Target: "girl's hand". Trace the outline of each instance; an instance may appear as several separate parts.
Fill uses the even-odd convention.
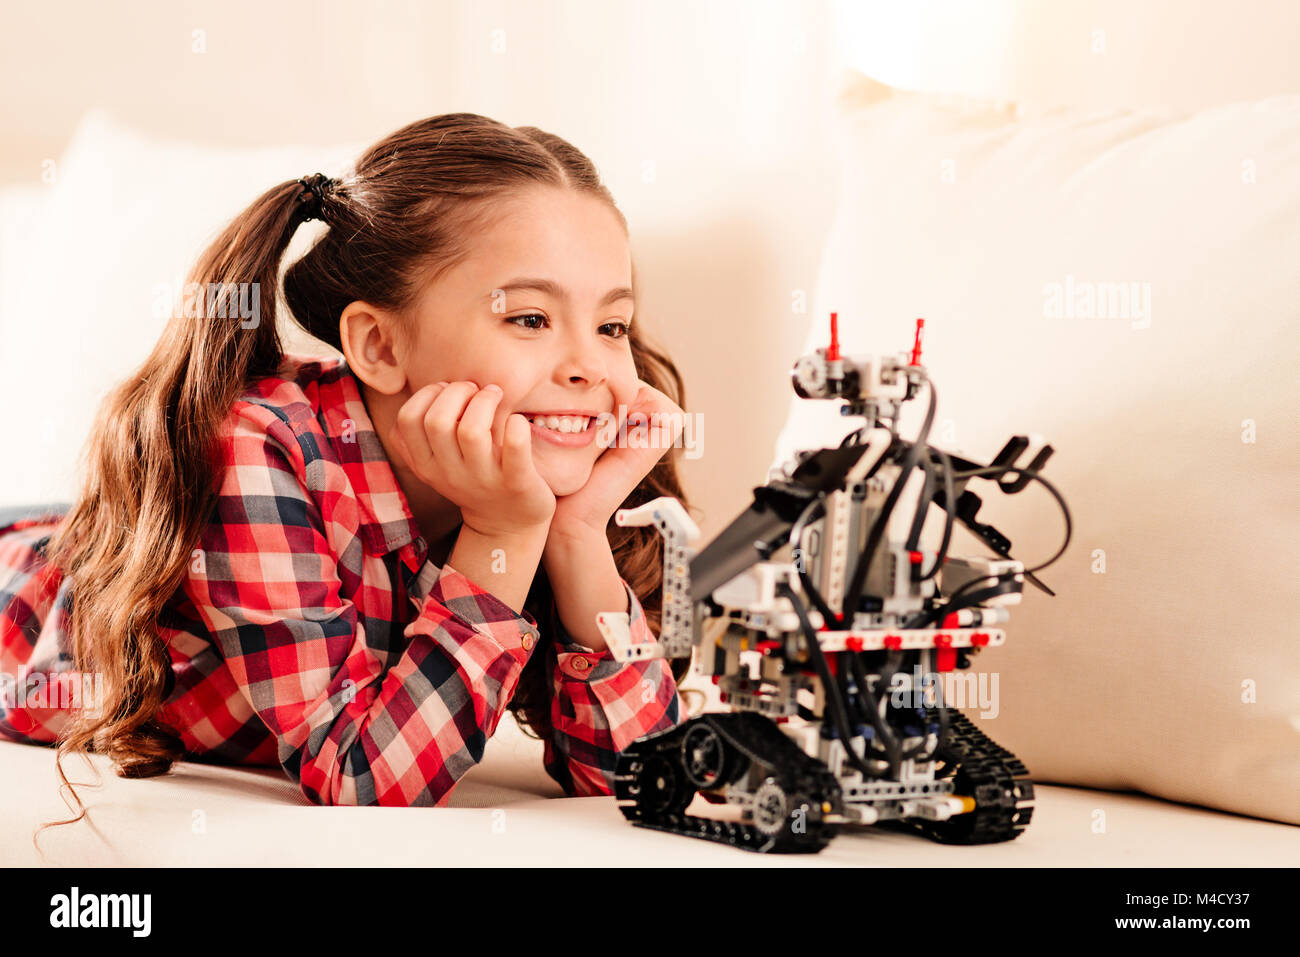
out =
[[[552,533],[581,535],[585,530],[594,529],[603,537],[613,515],[667,451],[674,446],[684,427],[685,413],[662,392],[638,379],[640,387],[628,410],[625,435],[619,442],[622,426],[615,433],[612,420],[598,420],[597,442],[608,441],[612,444],[596,460],[586,485],[575,493],[558,498],[551,526]]]
[[[503,393],[495,384],[480,389],[472,381],[439,382],[418,390],[404,403],[388,436],[417,478],[460,507],[464,526],[489,536],[514,534],[549,525],[556,507],[556,498],[533,464],[531,426],[522,414],[509,414],[498,438],[493,429],[495,413]]]

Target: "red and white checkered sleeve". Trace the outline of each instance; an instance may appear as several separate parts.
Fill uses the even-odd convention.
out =
[[[609,649],[597,653],[573,641],[556,614],[551,614],[556,656],[551,713],[553,730],[544,747],[544,767],[570,796],[611,795],[617,755],[639,737],[679,725],[686,715],[668,659],[658,658],[622,663],[615,661]],[[628,602],[629,625],[633,644],[655,643],[657,639],[632,588],[624,581]]]
[[[309,800],[322,805],[444,805],[457,781],[481,759],[539,635],[535,620],[525,612],[522,616],[447,565],[424,599],[416,619],[405,630],[410,642],[392,667],[383,667],[390,649],[372,647],[356,603],[345,596],[319,504],[308,489],[303,451],[290,428],[261,409],[240,412],[237,404],[216,511],[202,537],[202,572],[191,571],[183,586],[249,703],[278,740],[278,760]],[[379,595],[375,607],[392,603]],[[338,515],[338,502],[327,510]]]
[[[59,570],[45,559],[48,540],[57,530],[57,523],[23,521],[0,528],[0,738],[27,743],[54,744],[77,708],[93,708],[96,687],[93,676],[74,671],[65,634],[70,588]]]

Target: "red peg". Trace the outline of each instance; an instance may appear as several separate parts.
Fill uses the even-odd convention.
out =
[[[919,317],[916,321],[916,329],[913,349],[912,351],[910,364],[914,366],[920,365],[924,319]]]

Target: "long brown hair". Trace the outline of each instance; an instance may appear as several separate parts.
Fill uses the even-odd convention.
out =
[[[164,699],[171,660],[159,629],[159,617],[185,578],[192,554],[215,505],[221,470],[220,429],[235,400],[253,381],[277,373],[285,359],[277,328],[276,294],[262,294],[258,319],[250,326],[237,308],[186,310],[173,316],[145,363],[106,398],[90,435],[84,484],[46,552],[69,581],[72,598],[67,625],[76,669],[103,675],[105,695],[97,717],[78,710],[59,737],[55,765],[82,812],[62,824],[79,821],[86,811],[61,766],[65,752],[108,753],[120,777],[146,777],[165,773],[185,754],[180,736],[155,716]],[[293,320],[309,334],[340,351],[339,316],[348,304],[359,299],[405,315],[423,287],[468,254],[475,231],[513,191],[539,184],[582,191],[605,199],[627,231],[626,221],[588,158],[565,140],[532,127],[513,128],[478,114],[453,113],[412,122],[375,144],[322,196],[319,215],[328,228],[307,253],[284,272],[283,295]],[[275,291],[284,253],[301,221],[299,182],[287,180],[257,197],[198,258],[186,289],[237,291],[244,282]],[[658,631],[662,605],[662,541],[652,527],[611,527],[610,538],[616,566],[640,599],[648,621]],[[508,708],[539,737],[550,730],[545,654],[533,654]],[[685,408],[684,384],[672,360],[643,341],[637,322],[628,335],[639,376]],[[665,454],[628,500],[629,507],[668,494],[685,501],[673,449]],[[552,606],[549,586],[540,568],[528,599],[540,625]],[[684,678],[690,659],[673,661],[674,679]]]

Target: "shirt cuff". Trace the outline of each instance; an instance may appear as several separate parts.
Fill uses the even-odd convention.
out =
[[[564,627],[553,601],[551,615],[557,650],[557,666],[560,673],[567,678],[585,682],[606,677],[632,662],[617,662],[608,648],[598,652],[576,642]],[[632,644],[640,644],[657,640],[646,621],[642,607],[630,585],[623,579],[623,584],[628,600],[628,613]]]
[[[518,612],[448,564],[440,567],[430,564],[420,575],[426,581],[434,576],[430,569],[437,569],[437,575],[428,589],[427,597],[441,604],[454,616],[481,634],[507,647],[517,645],[528,653],[540,642],[540,631],[537,620],[526,609]],[[422,604],[425,599],[413,597],[414,600]]]

